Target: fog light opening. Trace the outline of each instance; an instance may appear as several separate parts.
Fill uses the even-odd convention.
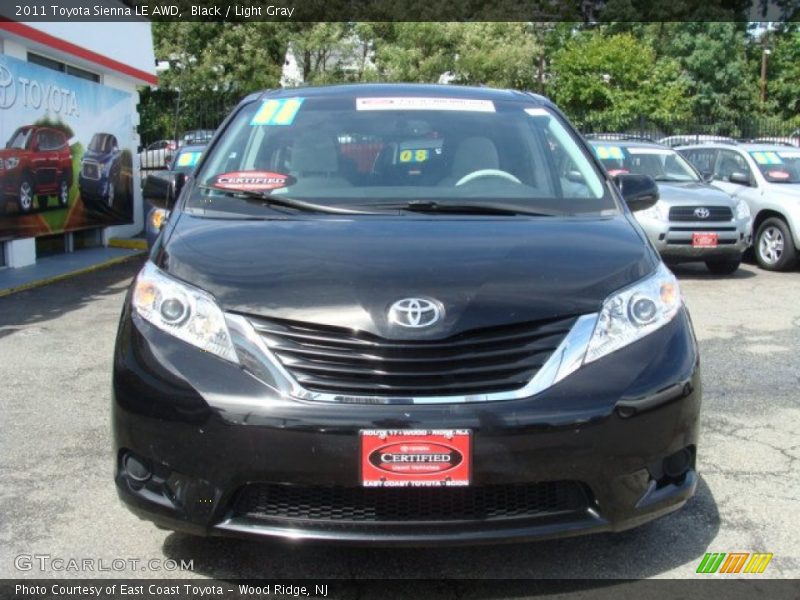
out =
[[[680,479],[687,473],[691,466],[692,460],[692,454],[688,448],[684,448],[679,451],[665,458],[663,462],[663,472],[665,476],[671,479],[676,480]]]
[[[126,452],[123,456],[121,462],[123,471],[127,477],[134,481],[142,483],[150,479],[152,473],[148,464],[147,461],[139,458],[130,452]]]

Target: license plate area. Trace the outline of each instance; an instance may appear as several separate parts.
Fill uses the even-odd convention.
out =
[[[365,487],[461,487],[469,485],[471,480],[472,435],[470,430],[463,429],[431,430],[360,430],[360,464],[361,484]]]
[[[718,246],[718,234],[714,232],[694,232],[692,235],[692,246],[702,248],[712,248]]]

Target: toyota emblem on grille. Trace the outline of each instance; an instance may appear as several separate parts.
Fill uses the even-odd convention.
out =
[[[702,219],[707,219],[710,215],[710,210],[704,207],[699,207],[695,209],[694,210],[694,214],[697,218]]]
[[[390,308],[388,313],[389,321],[402,327],[415,328],[421,328],[430,326],[441,320],[443,313],[443,309],[439,303],[435,301],[422,298],[404,298],[393,303]]]

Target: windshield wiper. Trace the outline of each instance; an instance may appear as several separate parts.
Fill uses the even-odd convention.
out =
[[[476,214],[513,216],[517,215],[534,216],[558,216],[564,214],[561,212],[524,209],[514,205],[496,203],[446,202],[439,202],[432,200],[412,200],[404,204],[402,203],[387,205],[393,208],[399,208],[406,211],[430,213]]]
[[[331,214],[348,215],[367,215],[384,214],[379,212],[324,205],[305,201],[284,196],[278,196],[263,192],[251,190],[228,190],[205,184],[199,184],[196,186],[200,189],[219,192],[227,196],[242,198],[250,202],[295,209],[307,212],[315,212]]]

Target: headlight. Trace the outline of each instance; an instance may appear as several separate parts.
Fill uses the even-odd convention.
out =
[[[166,275],[152,263],[148,261],[138,276],[135,285],[132,304],[134,309],[139,316],[161,330],[203,350],[215,354],[228,361],[239,363],[229,334],[224,315],[212,296],[202,290],[176,280]]]
[[[741,198],[736,205],[736,219],[741,220],[750,219],[751,215],[749,207],[747,203]]]
[[[167,210],[159,208],[156,208],[151,210],[148,221],[152,231],[159,232],[163,226],[169,216],[170,212]]]
[[[639,282],[625,289],[615,293],[605,300],[588,346],[584,362],[591,362],[638,340],[669,323],[676,315],[683,302],[677,279],[662,262],[654,274]]]
[[[5,160],[5,168],[11,170],[9,169],[13,169],[17,167],[19,163],[19,158],[9,158]]]
[[[658,201],[656,204],[649,208],[635,213],[635,216],[640,216],[642,217],[666,222],[669,218],[668,213],[668,208],[665,203]]]

